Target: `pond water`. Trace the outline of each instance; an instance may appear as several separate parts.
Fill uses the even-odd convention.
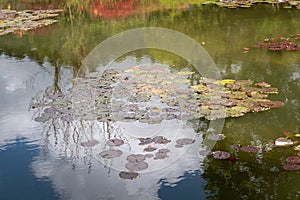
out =
[[[88,13],[65,13],[58,17],[59,22],[48,27],[38,29],[22,36],[11,34],[0,37],[1,100],[0,133],[0,199],[143,199],[273,199],[300,199],[300,170],[288,171],[283,168],[286,158],[298,154],[293,148],[270,148],[271,144],[276,138],[283,137],[282,130],[300,134],[300,90],[300,60],[299,51],[271,51],[253,46],[267,38],[280,36],[289,37],[300,33],[300,10],[286,9],[272,5],[258,4],[249,9],[226,9],[211,5],[199,6],[189,6],[185,8],[165,10],[153,9],[145,12],[129,14],[125,17],[113,16],[99,18]],[[139,27],[161,27],[179,31],[194,39],[206,49],[220,71],[223,79],[250,79],[256,82],[266,82],[279,89],[279,94],[270,95],[270,99],[285,102],[283,107],[256,113],[248,113],[241,117],[226,119],[221,133],[227,137],[215,144],[213,151],[229,151],[232,155],[232,159],[218,160],[210,156],[199,156],[198,152],[203,135],[211,122],[197,119],[178,125],[178,121],[174,120],[158,125],[100,122],[102,123],[84,122],[69,126],[65,123],[39,123],[34,120],[41,110],[31,108],[32,101],[44,101],[43,94],[57,92],[67,93],[80,69],[81,63],[94,47],[106,39],[120,32]],[[116,166],[127,163],[125,159],[114,162],[100,160],[98,155],[103,149],[107,138],[119,136],[123,131],[145,136],[153,130],[167,136],[176,131],[179,125],[185,137],[198,137],[197,142],[178,156],[176,148],[172,149],[166,162],[151,161],[149,165],[156,166],[133,180],[124,180],[119,177],[119,170]],[[194,70],[193,66],[180,56],[160,50],[142,49],[124,55],[113,62],[111,66],[122,69],[138,65],[157,65],[175,72],[182,70]],[[259,151],[254,153],[235,152],[229,147],[234,144],[258,146]],[[96,147],[82,147],[81,143],[93,137],[101,143]],[[17,8],[24,8],[24,5],[16,5]]]

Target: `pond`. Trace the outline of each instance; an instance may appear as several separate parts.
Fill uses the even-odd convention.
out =
[[[56,17],[57,23],[25,33],[11,34],[0,36],[1,101],[0,134],[0,199],[152,199],[296,199],[300,199],[300,170],[290,170],[298,161],[286,161],[288,157],[297,155],[298,151],[294,149],[300,141],[299,135],[300,107],[300,60],[299,51],[275,51],[253,47],[268,38],[292,38],[300,33],[299,17],[300,13],[296,8],[286,9],[281,6],[265,4],[256,4],[250,8],[239,8],[235,9],[221,8],[215,5],[193,5],[181,4],[177,6],[167,4],[159,5],[155,3],[148,5],[130,4],[134,9],[106,12],[99,4],[63,6],[57,3],[45,4],[28,4],[10,1],[12,9],[63,8],[67,11]],[[265,82],[278,89],[278,94],[271,94],[267,97],[274,101],[282,101],[284,106],[261,112],[249,112],[242,116],[211,121],[201,118],[185,119],[167,115],[165,120],[137,122],[129,115],[119,120],[117,111],[113,122],[104,116],[95,120],[92,116],[85,113],[83,120],[74,120],[70,114],[60,120],[39,118],[43,112],[55,112],[46,106],[45,101],[67,113],[77,109],[83,112],[89,108],[93,103],[76,106],[76,102],[86,101],[86,97],[80,96],[93,87],[93,76],[99,76],[95,71],[104,69],[114,75],[108,75],[116,88],[112,95],[114,100],[123,99],[134,89],[128,84],[118,85],[118,79],[109,76],[122,77],[123,84],[132,78],[129,73],[138,69],[134,82],[142,88],[154,71],[166,76],[155,76],[154,84],[157,79],[167,82],[171,76],[182,81],[183,90],[187,90],[184,84],[199,82],[200,75],[193,63],[179,55],[159,49],[147,48],[131,51],[113,59],[110,63],[97,63],[98,69],[90,68],[92,81],[87,81],[82,74],[85,70],[82,64],[94,49],[102,42],[122,32],[144,27],[160,27],[179,32],[196,42],[208,52],[225,82],[236,80],[251,80],[255,83]],[[217,138],[213,138],[213,155],[205,155],[203,141],[208,132],[213,132],[216,127],[220,129]],[[144,106],[154,116],[161,111],[161,103],[152,98],[148,102],[137,105]],[[274,141],[281,137],[287,138],[286,142],[292,140],[295,144],[285,147],[274,147]],[[183,52],[190,52],[189,46],[173,40],[174,47],[185,48]],[[110,109],[124,109],[121,102],[110,105]],[[110,92],[111,85],[106,85],[97,79],[99,88],[105,90],[104,84]],[[107,104],[106,97],[97,100],[100,106]],[[163,100],[165,94],[156,87],[156,91]],[[72,98],[72,107],[65,103],[66,98]],[[139,154],[141,151],[145,156],[128,157],[129,154]],[[201,54],[197,59],[208,59],[207,54]],[[88,86],[80,88],[81,81]],[[225,151],[231,154],[227,159]],[[101,115],[107,110],[99,110]],[[127,110],[121,110],[125,113],[132,113]],[[178,79],[178,73],[184,77]],[[136,104],[130,104],[134,110]],[[79,97],[75,95],[80,90]],[[134,140],[141,137],[146,139]]]

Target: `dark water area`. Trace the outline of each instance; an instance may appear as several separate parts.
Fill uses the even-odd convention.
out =
[[[283,168],[286,158],[298,154],[293,148],[269,148],[276,138],[283,137],[282,130],[299,134],[300,110],[300,60],[299,51],[272,51],[262,48],[257,48],[253,46],[267,38],[275,38],[279,36],[290,38],[300,33],[299,10],[279,7],[266,4],[258,4],[248,9],[225,9],[212,5],[182,6],[178,9],[161,9],[155,4],[147,9],[141,4],[137,5],[132,13],[115,13],[105,16],[99,14],[101,10],[84,5],[70,7],[71,11],[67,9],[67,4],[62,3],[58,5],[53,3],[54,8],[61,7],[67,10],[57,18],[59,23],[21,35],[9,34],[0,37],[0,194],[0,199],[99,199],[103,200],[116,199],[163,199],[300,199],[300,170],[288,171]],[[241,117],[226,119],[221,133],[227,137],[215,144],[213,151],[229,151],[236,160],[218,160],[210,156],[199,158],[197,147],[193,148],[169,166],[155,172],[143,173],[136,180],[124,180],[119,177],[119,171],[104,165],[97,157],[102,148],[84,148],[79,144],[85,139],[90,137],[91,132],[96,131],[101,144],[106,142],[101,135],[118,135],[120,131],[117,124],[106,124],[86,123],[69,126],[65,124],[38,123],[34,120],[41,110],[30,108],[32,100],[43,101],[43,93],[56,91],[67,92],[72,86],[71,79],[76,77],[81,68],[81,63],[98,44],[112,36],[127,30],[142,27],[162,27],[180,32],[195,40],[209,53],[219,70],[223,79],[250,79],[256,82],[266,82],[279,89],[279,94],[270,95],[270,99],[285,102],[283,107],[256,113],[248,113]],[[166,67],[176,72],[183,69],[194,70],[193,66],[180,56],[160,50],[150,49],[143,49],[127,53],[114,61],[111,66],[123,69],[127,67],[139,65],[156,65]],[[201,135],[202,125],[208,121],[196,120],[185,124],[185,132]],[[229,148],[234,144],[258,146],[260,150],[256,153],[236,152]],[[28,5],[5,0],[4,5],[10,2],[13,9],[26,9]],[[174,124],[166,124],[165,132],[174,131]],[[292,138],[296,142],[300,142],[300,138]],[[129,129],[137,132],[144,129]]]

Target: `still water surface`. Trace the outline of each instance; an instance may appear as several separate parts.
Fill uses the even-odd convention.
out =
[[[239,143],[244,146],[251,144],[265,149],[268,143],[281,136],[281,130],[300,132],[299,82],[300,76],[300,57],[298,52],[273,52],[262,49],[256,49],[251,47],[264,38],[282,36],[289,37],[300,32],[299,11],[291,9],[280,9],[271,6],[257,5],[250,9],[221,9],[213,6],[193,7],[181,10],[160,11],[123,18],[116,18],[105,20],[84,15],[77,18],[71,22],[68,15],[60,17],[60,22],[50,27],[41,29],[18,38],[14,35],[0,36],[0,83],[1,96],[0,137],[0,199],[7,199],[134,199],[294,199],[300,199],[300,171],[286,171],[282,168],[285,158],[296,153],[293,149],[274,149],[270,151],[261,151],[255,154],[238,153],[239,160],[234,162],[215,160],[211,157],[204,158],[194,154],[192,150],[168,167],[152,173],[142,175],[138,179],[130,181],[119,179],[117,170],[106,167],[97,160],[92,149],[77,148],[76,141],[70,142],[62,132],[52,130],[48,131],[46,125],[33,121],[37,111],[30,109],[30,100],[40,98],[40,93],[50,88],[65,91],[72,85],[70,79],[76,76],[81,62],[96,45],[114,34],[133,28],[152,26],[167,28],[182,32],[199,42],[209,53],[222,73],[223,78],[242,79],[250,79],[256,82],[264,81],[279,89],[280,94],[271,96],[271,100],[279,100],[285,103],[284,107],[258,113],[251,113],[239,118],[227,119],[222,133],[226,135],[226,139],[215,146],[215,150],[229,150],[230,145]],[[116,66],[152,64],[167,66],[171,69],[178,70],[189,65],[184,59],[172,54],[151,49],[132,52],[115,61]],[[185,126],[189,132],[198,132],[201,125],[198,121]],[[97,130],[102,130],[104,135],[107,127],[104,125]],[[246,54],[243,50],[244,46],[251,49]]]

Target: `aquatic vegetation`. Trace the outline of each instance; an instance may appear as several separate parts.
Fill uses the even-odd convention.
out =
[[[229,9],[242,8],[251,8],[254,4],[261,3],[266,3],[273,4],[282,5],[283,8],[293,8],[300,9],[300,2],[298,1],[288,1],[270,0],[222,0],[218,1],[206,1],[201,4],[207,5],[205,4],[214,4],[220,7],[231,8]]]
[[[205,156],[212,155],[212,151],[210,150],[201,150],[197,153],[199,153],[199,155]]]
[[[216,151],[212,153],[214,158],[217,159],[228,159],[230,157],[230,153],[223,151]]]
[[[139,174],[135,172],[127,172],[123,171],[119,173],[119,176],[124,179],[128,179],[132,180],[138,177]]]
[[[287,164],[286,164],[282,167],[286,170],[291,170],[289,171],[299,170],[300,169],[300,165],[298,165],[293,163],[289,163]]]
[[[125,164],[125,167],[130,170],[135,171],[140,171],[148,168],[148,164],[147,163],[142,161],[143,162],[129,162]]]
[[[248,146],[241,147],[240,150],[244,151],[245,152],[255,152],[259,151],[259,148],[257,147],[248,145]]]
[[[63,10],[55,9],[57,10],[28,10],[20,11],[5,9],[7,10],[0,10],[0,36],[5,35],[9,33],[14,33],[19,35],[20,36],[24,33],[41,27],[48,26],[52,24],[57,22],[57,20],[51,18],[57,17]]]
[[[296,156],[291,156],[287,158],[286,157],[286,162],[289,163],[296,163],[294,164],[299,163],[300,163],[300,157]]]
[[[66,122],[71,122],[76,119],[87,120],[110,121],[137,121],[150,124],[160,124],[162,120],[181,119],[187,120],[201,118],[212,120],[229,117],[239,117],[249,112],[259,112],[283,106],[282,102],[268,100],[268,94],[278,94],[277,88],[273,88],[267,83],[259,83],[255,86],[251,80],[234,80],[230,79],[220,80],[215,80],[210,78],[200,77],[198,85],[191,85],[189,78],[191,72],[172,73],[167,69],[154,66],[136,66],[123,70],[119,70],[113,69],[107,70],[101,75],[95,72],[88,75],[84,78],[78,78],[74,79],[74,87],[65,94],[61,94],[45,95],[46,99],[45,102],[33,103],[32,108],[44,107],[48,108],[39,116],[37,116],[36,121],[45,122],[51,119],[60,119]],[[140,139],[140,145],[150,144],[152,142],[159,144],[165,144],[170,142],[169,140],[160,136],[153,138]],[[145,102],[156,102],[161,102],[154,106],[145,106]],[[179,82],[176,80],[187,80],[184,82]]]
[[[297,35],[293,35],[290,37],[285,37],[279,36],[276,38],[267,38],[262,42],[257,43],[254,47],[258,48],[263,47],[261,48],[265,48],[271,51],[279,51],[283,50],[292,51],[299,51],[300,49],[299,38],[299,34],[295,34]]]
[[[132,162],[141,162],[145,160],[146,158],[146,156],[141,154],[132,154],[127,157],[127,161]]]
[[[103,158],[113,158],[120,157],[122,155],[122,151],[120,150],[106,150],[99,153],[99,155]]]
[[[124,141],[120,139],[116,138],[115,139],[111,139],[106,142],[107,145],[112,146],[120,146],[125,143],[124,142]]]

